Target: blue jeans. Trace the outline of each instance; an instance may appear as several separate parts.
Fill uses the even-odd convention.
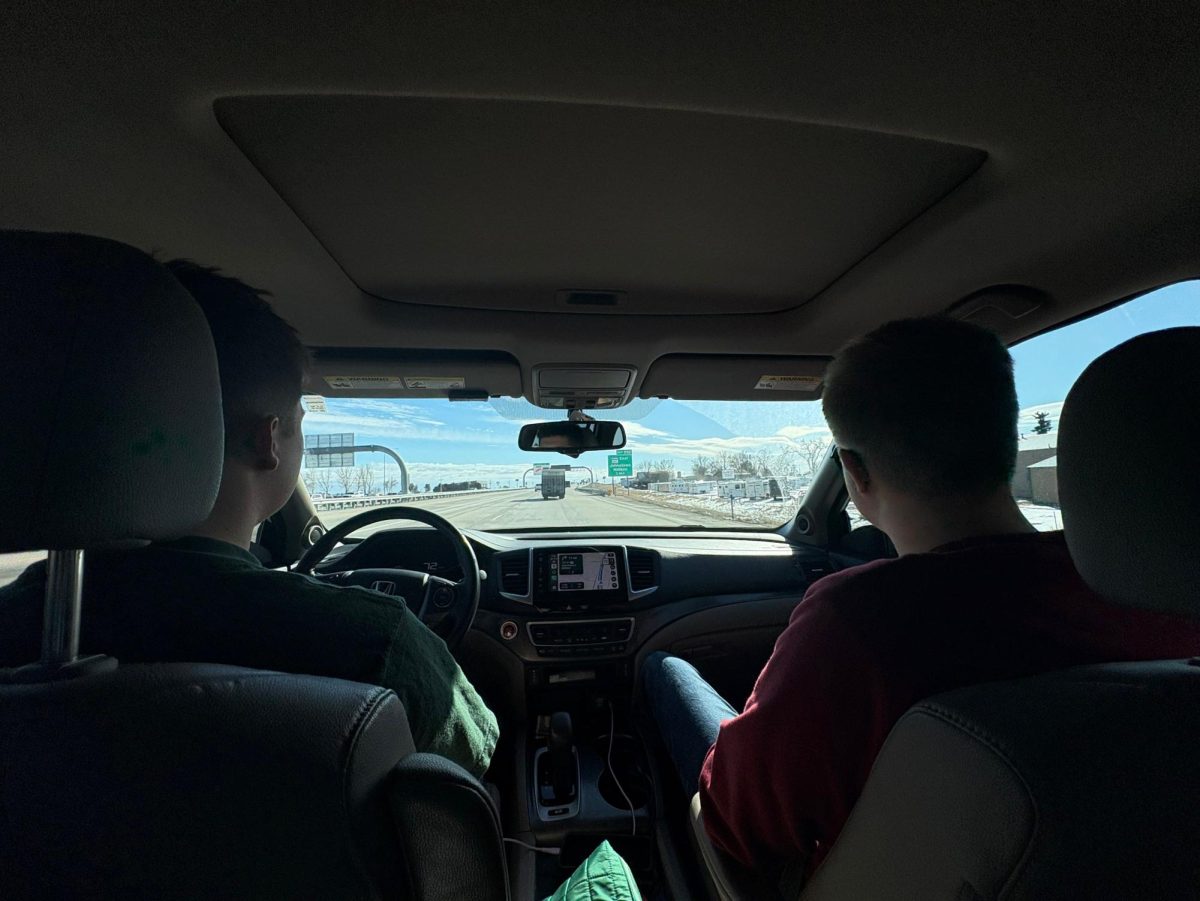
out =
[[[657,651],[646,659],[641,671],[642,693],[647,711],[675,766],[688,798],[697,791],[699,775],[708,750],[715,741],[722,722],[736,716],[738,712],[706,681],[693,666],[682,659]]]

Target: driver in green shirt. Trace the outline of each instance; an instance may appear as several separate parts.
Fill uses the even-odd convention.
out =
[[[332,677],[391,687],[404,704],[417,749],[445,756],[479,777],[487,768],[498,739],[498,722],[461,671],[444,642],[415,617],[402,600],[364,588],[331,586],[305,576],[266,569],[249,550],[254,529],[286,503],[296,486],[303,453],[301,396],[309,358],[293,329],[270,309],[261,292],[211,269],[178,259],[166,265],[203,308],[213,335],[219,364],[226,438],[225,461],[217,500],[208,518],[179,539],[134,550],[89,555],[85,583],[81,652],[110,654],[126,662],[197,661]],[[17,666],[38,659],[46,568],[39,562],[0,592],[0,666]]]

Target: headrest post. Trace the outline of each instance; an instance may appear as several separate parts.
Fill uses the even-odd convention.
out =
[[[84,551],[77,550],[51,550],[48,555],[42,643],[41,664],[48,667],[62,666],[74,662],[78,656],[82,586],[84,566]]]

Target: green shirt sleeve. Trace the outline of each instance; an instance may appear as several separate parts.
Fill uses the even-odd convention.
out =
[[[450,759],[478,777],[487,769],[499,736],[497,720],[465,676],[443,641],[407,610],[393,635],[388,652],[381,684],[395,691],[405,707],[417,750],[433,753]]]

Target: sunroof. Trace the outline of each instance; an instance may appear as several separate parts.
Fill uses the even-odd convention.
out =
[[[619,296],[621,313],[740,313],[791,308],[812,297],[969,176],[986,156],[972,147],[816,124],[700,112],[550,102],[357,96],[237,96],[217,101],[216,110],[223,127],[359,286],[380,298],[511,309],[564,309],[565,296]],[[613,304],[571,305],[572,311],[604,314]]]

